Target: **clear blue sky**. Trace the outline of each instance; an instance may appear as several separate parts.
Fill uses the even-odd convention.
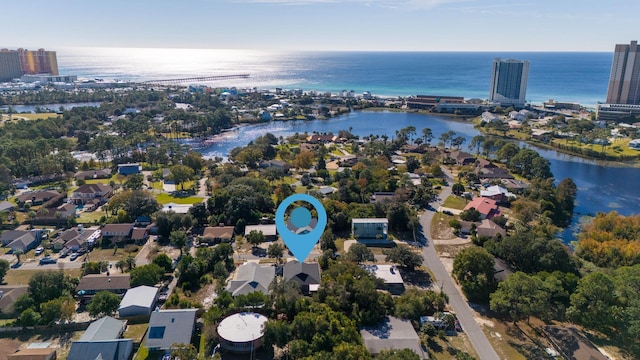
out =
[[[640,38],[637,16],[640,11],[640,0],[530,0],[244,0],[107,0],[31,0],[19,1],[5,0],[0,6],[2,16],[0,36],[0,47],[55,48],[75,46],[214,48],[266,49],[275,50],[389,50],[436,51],[612,51],[615,43],[626,43]]]

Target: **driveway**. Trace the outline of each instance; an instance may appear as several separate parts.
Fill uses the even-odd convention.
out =
[[[438,255],[433,240],[429,238],[431,233],[431,223],[435,212],[428,210],[420,217],[423,232],[424,240],[423,254],[425,265],[431,270],[435,277],[435,281],[449,297],[449,304],[455,313],[479,357],[483,360],[497,360],[500,359],[482,330],[475,320],[472,311],[465,298],[454,284],[454,280],[451,275],[445,268]],[[434,209],[439,207],[442,203],[451,193],[451,186],[454,180],[447,171],[447,181],[449,185],[443,188],[438,200],[432,205]]]

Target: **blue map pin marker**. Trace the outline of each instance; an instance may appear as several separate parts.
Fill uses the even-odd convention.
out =
[[[285,244],[301,264],[306,259],[313,248],[316,245],[324,231],[327,223],[327,216],[326,211],[320,201],[311,195],[305,194],[295,194],[288,197],[278,206],[275,217],[276,227]],[[311,204],[316,210],[318,217],[315,227],[310,231],[297,233],[293,232],[287,227],[285,219],[285,213],[289,206],[296,201],[303,201]],[[307,229],[311,222],[312,216],[309,210],[303,207],[297,207],[291,211],[290,218],[291,223],[296,227],[300,229]]]

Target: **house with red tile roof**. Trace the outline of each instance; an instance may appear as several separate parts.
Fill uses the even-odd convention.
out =
[[[502,214],[495,200],[490,198],[476,197],[465,206],[464,211],[474,208],[481,214],[481,219],[489,219]]]

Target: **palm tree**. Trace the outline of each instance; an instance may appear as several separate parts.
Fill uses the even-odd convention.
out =
[[[425,142],[427,142],[429,145],[430,147],[430,144],[433,138],[433,134],[431,129],[429,128],[423,128],[422,131],[422,136]]]
[[[127,266],[127,262],[125,260],[121,259],[115,265],[116,269],[118,269],[122,272],[124,273],[125,266],[126,268]]]
[[[20,256],[25,253],[24,252],[22,249],[17,249],[13,251],[13,254],[16,256],[18,264],[22,263],[21,262],[21,260]]]
[[[136,261],[135,257],[134,257],[130,255],[124,260],[127,266],[129,271],[136,267]]]

